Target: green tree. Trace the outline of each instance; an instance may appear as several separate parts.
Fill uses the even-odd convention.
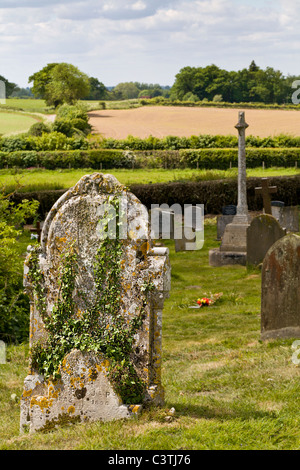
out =
[[[89,94],[83,99],[90,100],[103,100],[107,99],[109,95],[107,89],[104,84],[97,79],[98,78],[90,77],[89,80],[90,87],[90,91]]]
[[[116,98],[117,99],[119,99],[124,100],[137,98],[139,94],[139,89],[134,82],[121,82],[114,87],[113,91]]]
[[[51,79],[51,73],[54,67],[58,65],[58,63],[52,63],[48,64],[39,71],[30,76],[28,80],[28,83],[33,83],[31,90],[35,97],[44,99],[46,94],[47,85],[50,83]]]
[[[0,76],[0,81],[2,81],[6,84],[5,85],[6,98],[10,97],[13,92],[19,90],[18,86],[14,83],[10,82],[4,77],[1,74]]]
[[[46,101],[47,105],[56,107],[64,103],[73,104],[78,100],[87,96],[90,91],[90,86],[89,77],[72,64],[62,63],[52,63],[54,64],[49,64],[40,71],[29,77],[29,83],[33,82],[32,92]]]

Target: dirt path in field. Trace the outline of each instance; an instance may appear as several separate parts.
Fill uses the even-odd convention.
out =
[[[237,131],[234,127],[238,120],[238,111],[242,111],[242,108],[233,109],[221,108],[196,108],[178,107],[146,106],[139,108],[124,110],[108,110],[94,111],[89,113],[91,124],[94,128],[94,132],[99,133],[106,137],[121,139],[126,138],[129,134],[136,137],[145,138],[151,135],[160,138],[169,135],[184,136],[188,137],[192,135],[207,134],[237,135]],[[282,133],[300,136],[300,111],[245,109],[246,122],[250,125],[246,131],[247,135],[253,135],[262,137],[273,136]]]

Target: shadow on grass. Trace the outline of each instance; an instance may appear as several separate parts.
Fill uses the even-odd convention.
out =
[[[212,419],[216,419],[221,421],[235,419],[235,418],[246,421],[252,419],[275,418],[277,414],[273,411],[258,410],[254,405],[248,403],[243,405],[239,405],[235,402],[225,403],[217,402],[210,405],[177,404],[173,405],[179,415],[194,418]]]

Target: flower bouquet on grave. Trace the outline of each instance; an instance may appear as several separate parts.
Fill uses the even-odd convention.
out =
[[[197,300],[197,304],[201,307],[209,306],[215,303],[223,294],[224,293],[219,293],[215,294],[211,294],[210,297],[206,297],[198,298]]]

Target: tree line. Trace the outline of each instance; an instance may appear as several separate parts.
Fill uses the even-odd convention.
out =
[[[291,102],[291,95],[292,83],[300,77],[291,75],[285,77],[279,70],[269,67],[263,70],[253,60],[248,68],[237,71],[227,71],[213,64],[205,67],[193,67],[187,66],[181,69],[176,76],[172,87],[138,82],[122,82],[113,87],[106,87],[97,77],[89,77],[72,64],[62,63],[50,63],[29,77],[29,83],[31,87],[21,89],[15,84],[10,82],[0,75],[0,80],[5,81],[7,97],[32,97],[45,99],[47,105],[56,107],[63,103],[74,104],[78,99],[89,100],[123,100],[139,98],[144,99],[161,96],[172,101],[178,100],[183,101],[210,101],[234,103],[247,102],[256,102],[268,104],[285,104]]]
[[[278,70],[268,67],[264,70],[257,66],[253,60],[249,67],[238,71],[228,71],[220,68],[215,65],[211,65],[204,67],[186,67],[182,68],[175,78],[170,97],[173,98],[186,101],[196,101],[200,100],[215,101],[223,101],[231,103],[248,102],[259,102],[267,104],[283,104],[291,102],[291,94],[292,84],[298,77],[290,75],[286,77]]]

